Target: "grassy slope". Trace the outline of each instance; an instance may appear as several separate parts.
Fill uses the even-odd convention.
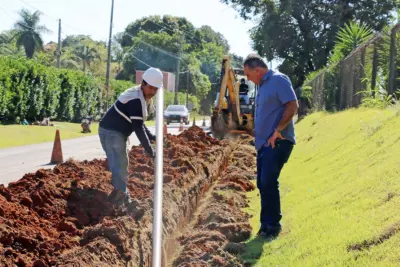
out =
[[[400,266],[400,112],[398,108],[384,111],[372,110],[351,110],[335,114],[316,113],[306,118],[296,126],[298,144],[295,148],[289,163],[285,166],[280,179],[283,217],[283,231],[278,239],[268,243],[253,237],[242,257],[257,266]],[[391,226],[398,230],[396,235],[392,230],[390,238],[378,245],[374,245],[360,251],[347,251],[350,245],[376,239],[383,235]],[[255,234],[259,226],[259,198],[254,191],[251,195],[251,207],[248,211],[253,214],[252,223]]]

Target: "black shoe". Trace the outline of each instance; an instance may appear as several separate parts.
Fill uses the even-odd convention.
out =
[[[274,238],[278,237],[280,233],[282,230],[281,226],[277,226],[273,227],[269,226],[266,228],[261,228],[258,233],[257,235],[261,237],[269,239],[270,238]]]

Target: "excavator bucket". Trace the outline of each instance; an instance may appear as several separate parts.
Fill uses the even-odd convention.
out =
[[[231,133],[237,133],[243,123],[242,115],[240,109],[239,88],[239,84],[236,78],[237,72],[239,70],[233,70],[230,64],[230,60],[229,56],[225,56],[222,62],[221,71],[221,83],[213,114],[211,118],[211,132],[214,138],[219,139],[225,138]]]
[[[228,127],[228,123],[224,117],[222,113],[219,113],[215,112],[211,118],[211,132],[213,137],[217,139],[222,139],[225,137],[229,130]]]

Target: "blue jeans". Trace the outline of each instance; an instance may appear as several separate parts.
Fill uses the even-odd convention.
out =
[[[288,160],[293,149],[293,143],[286,140],[277,140],[275,143],[275,148],[264,146],[258,150],[257,157],[257,186],[260,192],[261,200],[261,211],[260,216],[261,228],[265,230],[269,227],[280,227],[280,221],[282,217],[281,212],[279,185],[279,176],[284,165]]]
[[[129,196],[129,193],[127,189],[128,165],[129,163],[127,145],[127,137],[120,133],[116,131],[106,129],[99,127],[99,135],[101,144],[106,154],[108,161],[110,170],[112,174],[112,184],[115,189],[120,190]]]

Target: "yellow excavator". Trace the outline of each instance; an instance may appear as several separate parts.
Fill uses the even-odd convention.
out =
[[[211,118],[211,133],[214,138],[219,139],[223,139],[231,135],[246,133],[252,135],[254,131],[255,98],[258,86],[248,80],[244,73],[243,69],[233,69],[231,66],[230,56],[225,56],[222,61],[221,74],[221,84],[214,107],[213,114]],[[241,83],[248,88],[247,92],[243,94],[240,89]]]

